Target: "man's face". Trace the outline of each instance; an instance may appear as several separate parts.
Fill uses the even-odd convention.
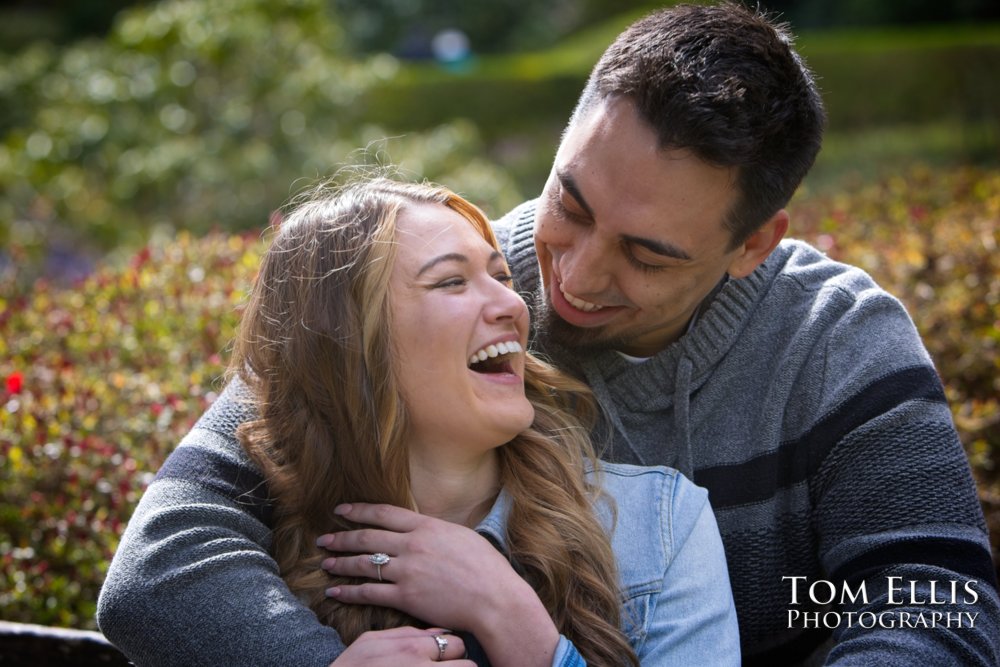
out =
[[[730,250],[731,235],[722,222],[737,196],[734,170],[711,166],[684,150],[660,150],[654,130],[641,120],[630,101],[619,97],[600,103],[568,129],[559,149],[539,205],[534,236],[543,285],[543,303],[539,304],[537,328],[550,339],[576,349],[613,348],[638,356],[651,356],[681,336],[699,305],[742,254],[742,246]]]

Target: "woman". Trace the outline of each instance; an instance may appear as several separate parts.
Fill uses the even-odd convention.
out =
[[[735,618],[719,537],[703,492],[672,471],[597,464],[582,419],[592,421],[595,408],[586,388],[526,353],[529,318],[484,214],[446,189],[375,179],[311,197],[284,220],[264,259],[237,338],[230,370],[250,386],[260,418],[240,428],[241,443],[265,474],[277,510],[272,551],[290,588],[351,646],[333,664],[418,664],[407,660],[458,660],[481,647],[493,665],[593,664],[738,664]],[[425,627],[427,623],[466,632],[465,641]]]

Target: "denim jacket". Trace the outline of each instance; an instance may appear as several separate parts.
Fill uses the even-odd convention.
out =
[[[619,570],[623,602],[623,628],[643,667],[674,665],[723,666],[740,664],[739,634],[723,546],[706,492],[673,469],[602,463],[599,480],[608,496],[595,507],[597,516],[610,535]],[[511,499],[502,491],[491,511],[476,529],[506,552],[506,519]],[[568,638],[560,637],[552,667],[577,667],[587,664]]]

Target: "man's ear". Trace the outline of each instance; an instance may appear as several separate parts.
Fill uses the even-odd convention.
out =
[[[732,278],[743,278],[751,273],[768,257],[784,236],[788,229],[789,217],[785,209],[781,209],[757,230],[737,249],[727,271]]]

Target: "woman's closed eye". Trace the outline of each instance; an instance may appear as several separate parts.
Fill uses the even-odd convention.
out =
[[[461,287],[467,284],[467,279],[459,276],[453,276],[455,277],[450,277],[437,282],[432,285],[432,289],[441,289]]]

